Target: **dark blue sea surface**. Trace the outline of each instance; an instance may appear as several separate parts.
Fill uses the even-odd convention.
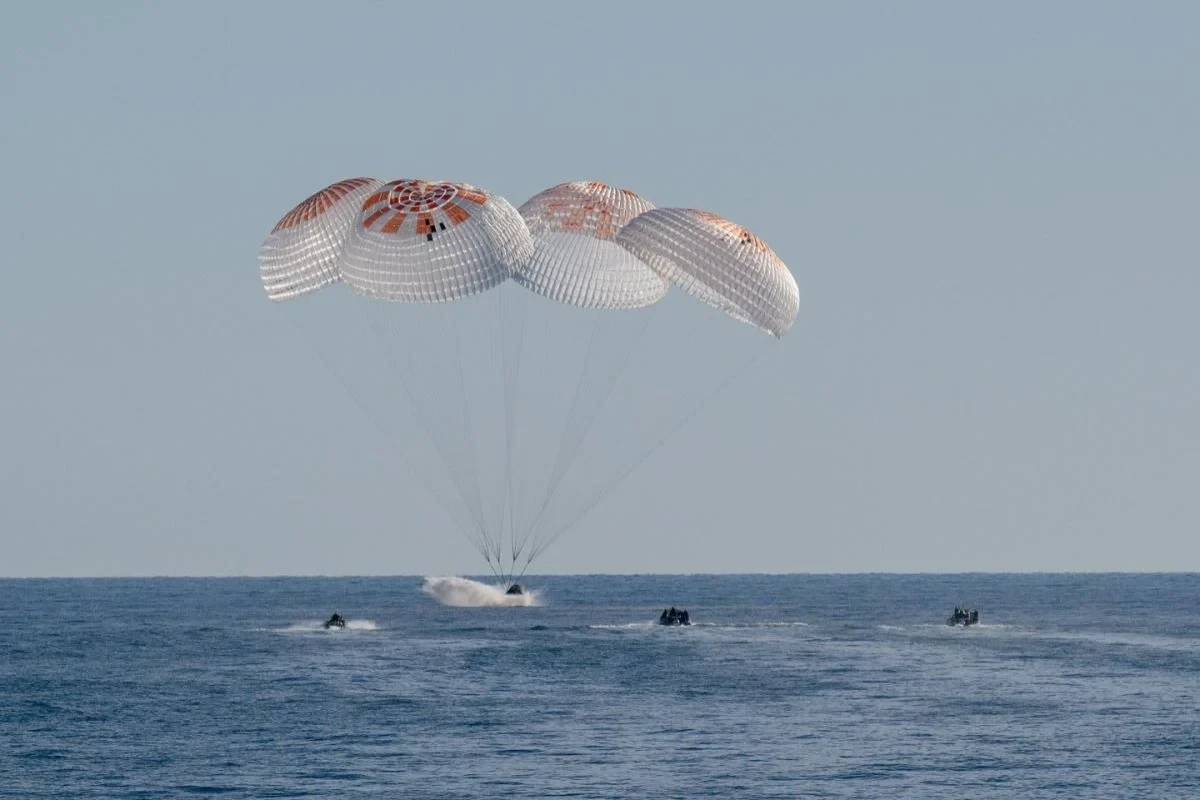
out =
[[[369,578],[0,580],[0,796],[8,798],[160,798],[214,795],[230,798],[466,798],[496,796],[601,798],[988,797],[1200,798],[1200,575],[548,576],[525,579],[539,597],[534,607],[449,607],[423,592],[421,577]],[[976,629],[950,629],[944,621],[958,602],[977,606],[983,619]],[[689,609],[694,626],[663,628],[653,622],[668,604]],[[352,622],[346,630],[324,631],[319,625],[336,607]]]

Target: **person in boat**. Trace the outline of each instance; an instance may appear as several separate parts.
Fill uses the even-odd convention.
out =
[[[659,624],[664,625],[690,625],[689,613],[685,610],[677,609],[673,606],[668,609],[665,609],[660,616],[659,620]]]
[[[323,625],[327,629],[333,627],[345,627],[345,619],[341,616],[339,612],[335,611],[331,618]]]
[[[952,617],[948,620],[948,624],[967,626],[977,624],[979,620],[979,613],[977,609],[969,609],[965,607],[956,606]]]

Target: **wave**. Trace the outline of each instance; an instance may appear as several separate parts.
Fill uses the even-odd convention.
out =
[[[1110,646],[1139,648],[1185,652],[1193,652],[1200,651],[1200,638],[1189,636],[1176,636],[1135,632],[1123,632],[1085,631],[1081,632],[1049,631],[1042,634],[1043,638]]]

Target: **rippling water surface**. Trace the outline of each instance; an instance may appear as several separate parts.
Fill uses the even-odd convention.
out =
[[[1200,781],[1200,575],[714,576],[529,577],[536,604],[492,606],[496,594],[468,584],[423,586],[423,578],[51,580],[0,580],[0,605],[9,621],[0,634],[0,796],[19,798],[302,797],[306,798],[523,796],[596,798],[989,797],[1199,797]],[[952,630],[943,622],[957,602],[980,608],[982,625]],[[689,609],[694,625],[681,630],[653,624],[667,604]],[[325,631],[320,624],[336,607],[351,622],[345,630]]]

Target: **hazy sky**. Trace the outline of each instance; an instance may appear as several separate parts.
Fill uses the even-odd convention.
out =
[[[231,3],[25,3],[8,8],[0,34],[0,237],[4,280],[0,299],[0,576],[481,573],[484,563],[329,369],[313,342],[262,291],[256,259],[261,240],[287,209],[327,183],[350,176],[449,178],[485,187],[517,203],[560,181],[596,179],[635,189],[660,206],[705,207],[752,228],[788,262],[802,291],[796,327],[684,426],[536,562],[538,572],[1200,570],[1200,3],[719,3],[689,2]],[[336,367],[361,378],[378,365],[350,348]],[[668,331],[697,308],[674,302],[653,322]],[[601,436],[597,452],[632,463],[638,453]],[[705,336],[742,328],[703,308]],[[576,383],[546,374],[547,395],[570,394]],[[352,296],[313,324],[341,326]],[[454,345],[432,336],[421,348],[453,358]]]

